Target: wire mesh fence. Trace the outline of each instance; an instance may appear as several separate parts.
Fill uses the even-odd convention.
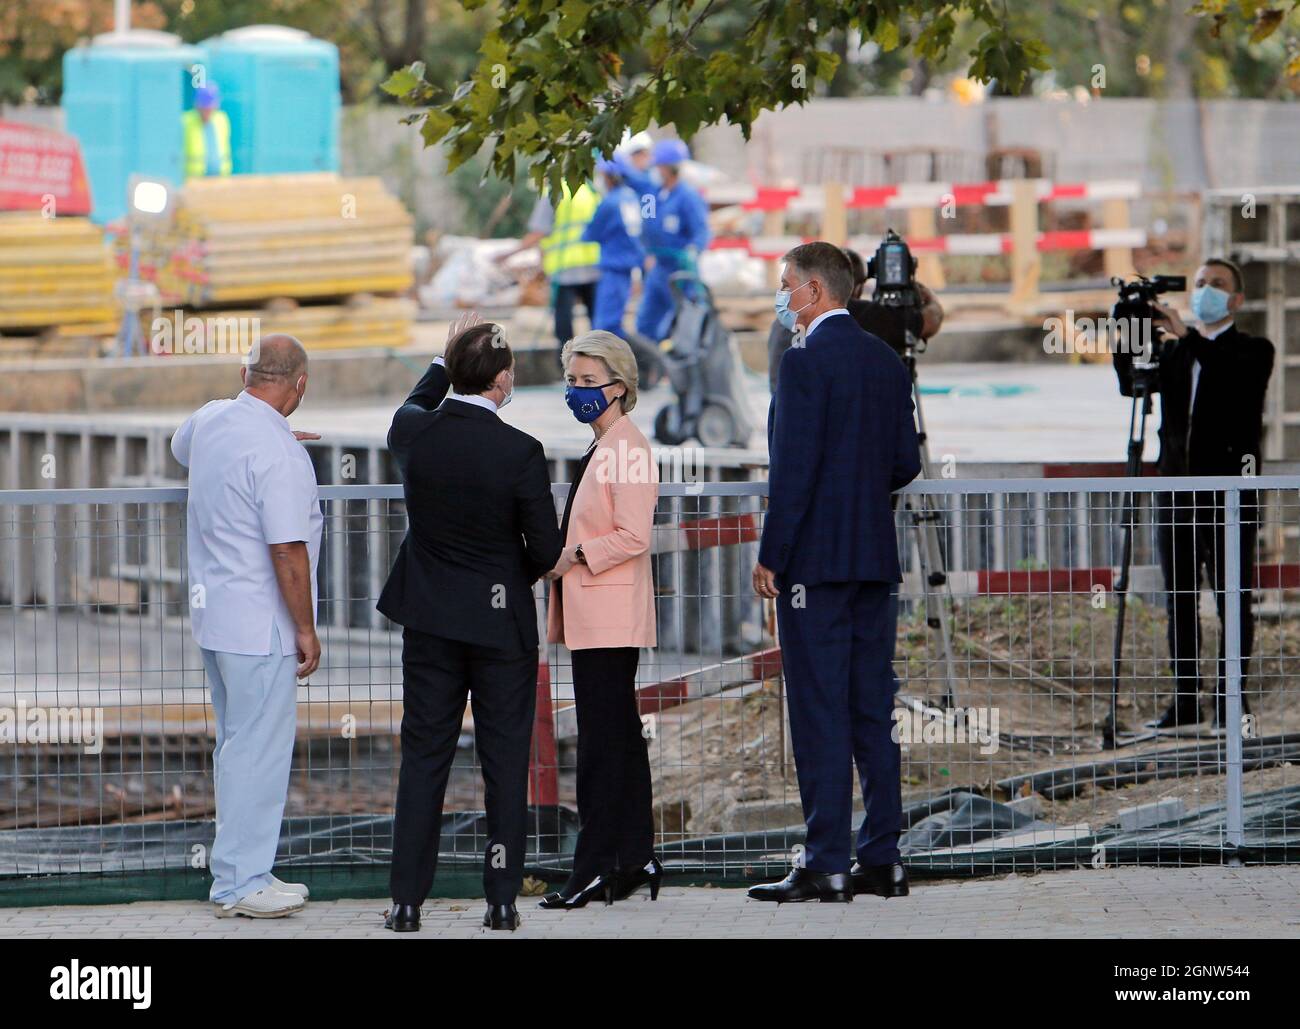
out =
[[[1251,479],[938,480],[913,484],[899,496],[898,533],[906,570],[898,625],[896,731],[902,749],[903,853],[914,874],[946,875],[1131,862],[1286,861],[1300,855],[1300,716],[1294,715],[1300,476]],[[189,635],[184,489],[0,491],[0,897],[65,899],[112,881],[134,895],[202,894],[213,831],[212,722],[201,658]],[[773,613],[749,588],[763,517],[764,483],[663,484],[653,540],[659,647],[642,653],[637,686],[653,774],[658,849],[668,869],[699,879],[750,879],[781,873],[797,855],[804,834]],[[298,731],[279,861],[339,892],[384,893],[400,747],[401,637],[373,606],[406,528],[400,486],[322,487],[326,523],[318,573],[322,667],[298,692]],[[576,834],[573,695],[568,653],[553,645],[541,651],[531,782],[529,871],[538,878],[565,876]],[[475,889],[486,838],[482,787],[468,718],[449,785],[438,890]],[[546,586],[535,588],[541,617]]]

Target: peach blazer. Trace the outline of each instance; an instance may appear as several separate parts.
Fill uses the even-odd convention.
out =
[[[653,521],[658,495],[658,472],[649,442],[628,416],[616,422],[597,445],[580,482],[572,506],[565,547],[582,543],[586,564],[577,563],[562,577],[562,591],[551,590],[547,622],[548,642],[565,644],[569,649],[655,646],[657,641],[653,582],[650,553]]]

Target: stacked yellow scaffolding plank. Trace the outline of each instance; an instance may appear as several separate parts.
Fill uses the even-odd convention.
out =
[[[176,193],[171,221],[145,238],[145,247],[157,269],[158,284],[166,297],[176,297],[190,307],[212,307],[283,297],[306,299],[369,292],[401,292],[411,285],[409,258],[413,235],[410,214],[377,178],[345,178],[322,173],[297,175],[245,176],[193,180]]]
[[[78,217],[47,218],[36,212],[0,212],[0,329],[53,329],[57,335],[89,335],[113,333],[116,319],[111,251],[101,230],[87,219]]]
[[[395,298],[413,285],[410,264],[413,230],[411,215],[377,178],[345,178],[329,173],[197,179],[176,192],[168,221],[144,230],[140,236],[142,269],[160,287],[163,303],[199,316],[258,317],[262,332],[290,331],[311,348],[406,345],[410,339],[415,305]],[[291,309],[257,309],[256,304],[286,298],[304,303]],[[328,304],[328,300],[366,295],[365,302]],[[119,241],[119,263],[126,265],[126,239]]]

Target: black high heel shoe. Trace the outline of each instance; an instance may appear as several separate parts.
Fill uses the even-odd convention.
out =
[[[564,909],[573,895],[562,890],[557,890],[544,895],[538,903],[539,908],[547,910]]]
[[[569,909],[575,909],[585,907],[589,901],[597,897],[603,897],[607,906],[614,902],[615,895],[619,882],[617,871],[599,874],[585,887],[564,901],[564,908]]]
[[[663,867],[657,857],[652,856],[649,862],[640,867],[620,870],[613,900],[623,900],[643,886],[649,885],[650,899],[656,902],[663,877]]]

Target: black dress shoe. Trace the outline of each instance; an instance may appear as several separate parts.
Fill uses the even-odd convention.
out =
[[[648,862],[642,866],[626,869],[621,869],[618,873],[613,900],[623,900],[642,887],[648,885],[651,900],[656,901],[663,878],[663,866],[653,855]]]
[[[757,885],[749,889],[748,895],[751,899],[781,903],[817,900],[824,902],[852,902],[853,892],[850,876],[845,873],[822,873],[796,867],[785,879],[777,883]]]
[[[492,930],[498,930],[513,931],[519,928],[521,921],[515,903],[508,904],[489,904],[485,913],[483,921],[483,926]]]
[[[385,917],[384,928],[396,932],[414,932],[420,930],[420,909],[419,905],[399,904],[394,902]]]
[[[1194,701],[1180,701],[1176,700],[1167,708],[1159,718],[1145,723],[1146,727],[1156,729],[1170,729],[1185,726],[1198,725],[1202,720],[1202,715],[1198,703]]]
[[[855,862],[850,873],[855,895],[870,894],[885,897],[903,897],[909,895],[909,882],[905,867],[900,863],[870,866],[865,866]]]
[[[1215,714],[1212,724],[1212,729],[1219,731],[1226,730],[1228,723],[1226,701],[1226,695],[1216,695]],[[1241,714],[1245,716],[1252,713],[1246,696],[1242,694],[1241,701]]]

